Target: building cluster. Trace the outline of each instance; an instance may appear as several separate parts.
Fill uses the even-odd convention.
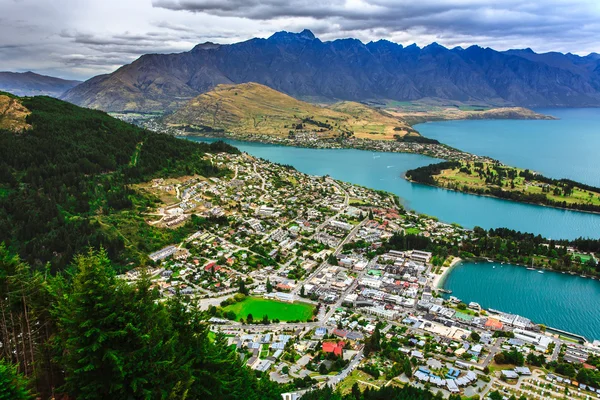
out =
[[[140,188],[161,199],[163,204],[148,213],[147,224],[166,229],[189,230],[188,220],[197,225],[178,243],[165,243],[162,248],[149,254],[150,266],[144,272],[163,296],[186,295],[204,309],[217,306],[243,289],[250,295],[285,303],[306,302],[319,307],[314,320],[245,325],[223,312],[208,320],[212,330],[225,333],[248,367],[267,374],[274,380],[284,383],[316,377],[335,386],[360,369],[376,368],[386,375],[395,363],[380,356],[363,358],[365,342],[378,330],[383,339],[394,343],[394,348],[412,361],[412,375],[400,374],[396,378],[418,385],[427,385],[448,395],[452,393],[472,396],[488,389],[486,370],[499,352],[516,350],[524,355],[543,355],[548,359],[580,364],[600,351],[600,347],[566,344],[526,318],[494,310],[483,310],[477,302],[466,304],[437,287],[442,272],[453,258],[440,259],[439,255],[416,249],[394,250],[389,241],[395,234],[402,233],[458,242],[470,235],[470,231],[403,210],[391,195],[336,181],[327,177],[313,177],[245,155],[218,154],[208,156],[212,163],[229,172],[217,178],[194,177],[156,180]],[[531,371],[526,368],[504,368],[490,378],[499,380],[526,380]],[[137,267],[123,275],[123,279],[136,280],[143,274]]]

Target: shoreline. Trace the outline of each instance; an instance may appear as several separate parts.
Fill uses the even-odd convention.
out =
[[[454,257],[448,267],[442,267],[442,273],[435,276],[432,282],[432,289],[442,289],[445,281],[449,273],[459,264],[463,261],[460,257]]]
[[[429,157],[433,159],[446,160],[494,161],[498,161],[486,156],[481,156],[463,151],[442,143],[434,144],[428,143],[406,142],[387,140],[357,139],[363,141],[362,143],[342,143],[335,141],[317,141],[299,142],[284,138],[272,138],[258,137],[250,135],[238,135],[234,133],[220,133],[212,132],[208,133],[196,132],[191,133],[179,133],[172,135],[178,138],[196,137],[201,138],[233,140],[244,142],[276,145],[290,147],[312,149],[336,149],[357,150],[379,152],[413,154]]]

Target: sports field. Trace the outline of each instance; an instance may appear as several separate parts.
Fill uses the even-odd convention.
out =
[[[302,302],[290,303],[282,302],[268,299],[253,297],[249,297],[241,302],[227,306],[223,310],[235,312],[237,321],[241,318],[247,319],[248,314],[252,314],[254,320],[261,320],[265,314],[270,320],[277,319],[281,321],[294,321],[296,320],[305,321],[312,317],[314,306]]]

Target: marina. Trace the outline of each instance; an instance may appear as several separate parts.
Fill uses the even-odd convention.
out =
[[[449,273],[442,287],[453,292],[453,296],[465,302],[476,301],[484,308],[492,312],[498,310],[523,316],[535,322],[567,333],[571,332],[592,341],[600,338],[600,321],[597,317],[597,311],[600,307],[600,281],[546,270],[544,274],[534,273],[527,268],[518,265],[481,262],[462,262]]]

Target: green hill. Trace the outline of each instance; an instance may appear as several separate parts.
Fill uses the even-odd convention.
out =
[[[196,97],[174,113],[165,117],[165,122],[172,126],[187,126],[197,129],[209,131],[214,130],[236,133],[266,135],[286,137],[291,133],[306,131],[316,132],[320,137],[331,137],[343,134],[361,138],[381,140],[393,140],[395,135],[404,135],[411,132],[417,134],[401,119],[355,102],[344,102],[325,107],[301,101],[263,85],[255,83],[245,83],[236,85],[220,85],[211,91]]]
[[[12,98],[16,103],[25,119],[17,126],[3,125],[0,131],[0,241],[32,264],[40,265],[50,262],[54,268],[61,268],[87,247],[104,247],[112,260],[121,265],[144,260],[147,253],[169,243],[191,231],[194,227],[188,226],[175,230],[162,231],[146,224],[140,214],[155,201],[132,190],[130,185],[157,177],[198,174],[209,176],[224,175],[229,171],[216,169],[203,156],[206,152],[238,150],[222,143],[214,145],[195,144],[141,129],[113,118],[103,112],[86,109],[49,97]],[[31,127],[21,133],[24,124]]]

